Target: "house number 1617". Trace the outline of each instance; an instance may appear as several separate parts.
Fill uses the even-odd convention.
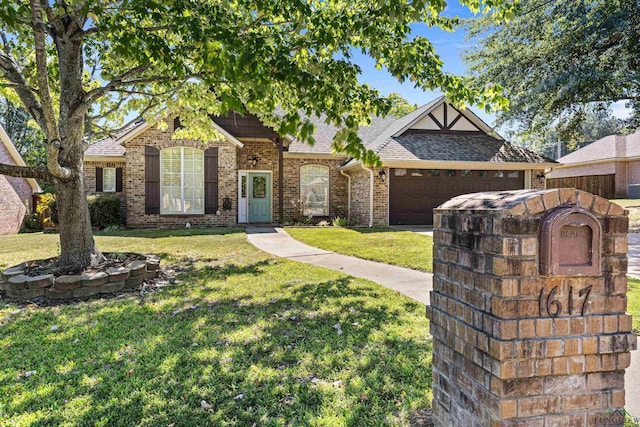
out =
[[[563,313],[563,305],[559,300],[555,298],[558,290],[558,286],[555,286],[545,297],[544,288],[541,289],[538,302],[539,302],[539,313],[542,318],[546,314],[552,317],[557,317]],[[577,298],[585,297],[580,308],[580,313],[583,317],[586,311],[590,294],[592,289],[592,285],[577,291]],[[567,306],[566,314],[573,315],[575,310],[573,286],[569,286]]]

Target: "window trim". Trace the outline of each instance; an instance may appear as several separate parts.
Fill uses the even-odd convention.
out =
[[[104,167],[102,171],[102,192],[109,193],[115,193],[116,191],[117,185],[117,181],[116,168],[114,167]],[[112,171],[113,176],[112,174],[113,179],[112,183],[112,187],[108,187],[107,175],[106,174],[107,171]]]
[[[330,208],[329,204],[330,192],[330,170],[329,166],[315,163],[305,164],[300,166],[299,171],[299,181],[300,199],[303,199],[303,191],[302,184],[303,170],[312,167],[318,167],[323,169],[326,173],[326,177],[327,181],[326,184],[327,188],[326,195],[324,210],[322,213],[312,213],[308,214],[305,212],[304,214],[309,216],[316,217],[325,217],[330,215]]]
[[[160,197],[160,215],[205,215],[205,188],[204,155],[204,151],[193,147],[177,146],[169,147],[160,150],[160,189],[159,193]],[[195,212],[185,212],[185,183],[184,156],[185,148],[202,153],[202,172],[201,176],[202,202],[202,210]],[[163,206],[162,197],[163,199],[164,189],[165,171],[163,168],[163,152],[176,149],[180,148],[180,211],[167,211]]]

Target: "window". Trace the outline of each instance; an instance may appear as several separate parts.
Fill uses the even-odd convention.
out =
[[[103,168],[103,187],[102,192],[116,192],[116,168]]]
[[[407,170],[404,168],[396,168],[394,171],[395,176],[406,176],[407,174]]]
[[[160,214],[204,214],[204,155],[203,151],[187,147],[176,147],[161,150],[161,177],[160,181],[161,205]]]
[[[494,171],[494,177],[497,178],[504,178],[504,171],[500,170],[496,170],[498,171]]]
[[[519,171],[509,171],[508,174],[508,178],[518,178],[519,176]]]
[[[440,176],[440,170],[436,169],[430,169],[428,172],[428,176]]]
[[[472,171],[470,170],[462,170],[461,175],[461,176],[466,177],[471,177],[472,175]]]
[[[456,171],[454,170],[447,170],[446,172],[446,176],[449,177],[455,177],[456,175]]]
[[[479,175],[477,176],[484,177],[488,177],[489,175],[488,171],[484,170],[483,171],[479,171]]]
[[[411,173],[411,176],[416,177],[422,177],[423,175],[423,171],[419,169],[413,169]]]
[[[329,216],[328,198],[329,180],[329,169],[327,166],[315,165],[305,165],[300,168],[300,193],[301,199],[304,204],[304,214],[315,216]]]

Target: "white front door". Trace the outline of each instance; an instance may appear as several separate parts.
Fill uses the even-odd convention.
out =
[[[239,171],[238,190],[238,223],[248,223],[247,212],[247,201],[248,175],[247,171]]]

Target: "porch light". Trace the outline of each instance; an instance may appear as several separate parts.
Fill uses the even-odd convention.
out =
[[[258,160],[256,156],[253,156],[253,157],[249,159],[250,164],[255,167],[257,164]]]
[[[379,177],[383,182],[387,180],[386,179],[387,175],[384,170],[381,169],[378,174]]]
[[[536,178],[538,178],[540,184],[542,184],[544,181],[545,177],[544,173],[540,172],[540,173],[536,175]]]

